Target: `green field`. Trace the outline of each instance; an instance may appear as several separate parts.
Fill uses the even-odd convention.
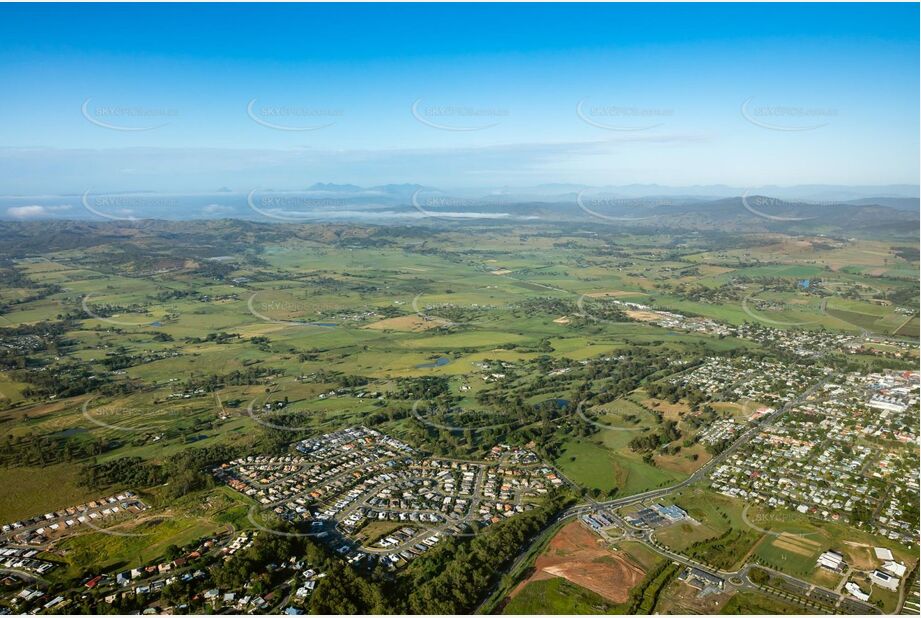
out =
[[[0,521],[9,522],[56,510],[101,497],[100,492],[79,485],[78,471],[72,466],[64,464],[42,467],[14,467],[0,468]]]
[[[135,565],[148,564],[162,557],[168,545],[182,546],[220,530],[221,526],[205,521],[183,517],[158,517],[127,528],[126,532],[135,536],[120,536],[98,532],[87,533],[62,542],[60,546],[66,557],[67,570],[55,572],[55,578],[78,575],[89,569],[117,570]]]
[[[594,592],[576,585],[563,578],[554,578],[529,582],[517,594],[502,610],[502,614],[509,615],[523,614],[527,615],[542,614],[558,615],[563,614],[623,614],[625,607],[613,604]]]
[[[665,485],[680,479],[681,475],[644,463],[639,455],[630,451],[627,445],[632,433],[613,430],[601,430],[600,441],[578,440],[565,443],[564,448],[556,463],[567,477],[575,482],[588,488],[596,488],[605,493],[617,490],[618,495],[629,495]]]

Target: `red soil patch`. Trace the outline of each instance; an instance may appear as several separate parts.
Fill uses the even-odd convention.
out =
[[[575,584],[590,590],[615,603],[622,603],[628,600],[630,589],[641,581],[645,574],[644,570],[629,560],[623,555],[605,548],[600,538],[576,521],[562,528],[552,539],[543,553],[537,558],[533,575],[515,587],[510,596],[514,597],[527,583],[557,577],[562,577]]]

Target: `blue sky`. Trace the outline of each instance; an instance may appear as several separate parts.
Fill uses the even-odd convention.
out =
[[[125,5],[0,6],[0,195],[110,190],[207,191],[226,186],[243,191],[255,186],[294,189],[318,182],[349,182],[363,185],[410,182],[447,187],[525,186],[550,182],[601,184],[655,183],[669,185],[918,184],[918,8],[917,4],[705,5],[210,5]]]

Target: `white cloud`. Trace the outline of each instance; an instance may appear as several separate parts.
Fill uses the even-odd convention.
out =
[[[219,204],[208,204],[202,208],[202,212],[206,214],[217,214],[229,212],[233,212],[233,208],[225,205]]]
[[[55,212],[63,210],[67,210],[71,208],[69,205],[46,206],[40,205],[27,205],[25,206],[11,207],[7,209],[7,214],[12,217],[17,218],[23,218],[47,216]]]

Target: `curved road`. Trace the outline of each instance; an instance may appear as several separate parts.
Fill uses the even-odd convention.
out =
[[[726,580],[732,588],[756,590],[783,597],[817,609],[822,609],[814,599],[788,591],[756,584],[748,578],[749,571],[755,567],[770,573],[772,577],[784,580],[796,588],[806,591],[807,595],[817,592],[826,599],[821,604],[830,609],[829,601],[834,601],[834,609],[845,603],[857,613],[876,614],[880,611],[874,606],[760,565],[747,564],[736,571],[723,571],[689,558],[673,551],[657,542],[652,531],[636,529],[614,513],[615,521],[623,530],[632,531],[633,539],[666,558],[683,565],[696,568]],[[529,556],[531,548],[542,541],[552,531],[557,523],[603,509],[613,509],[643,501],[662,497],[695,483],[703,478],[708,472],[760,432],[761,428],[769,425],[793,407],[807,399],[828,382],[828,377],[813,384],[802,393],[772,413],[762,418],[739,436],[731,445],[693,473],[685,480],[673,485],[603,502],[589,501],[569,508],[557,515],[524,547],[516,558],[502,573],[515,572]],[[477,607],[477,614],[481,611],[499,587],[498,581],[489,591],[485,600]],[[729,580],[742,581],[738,585]]]

